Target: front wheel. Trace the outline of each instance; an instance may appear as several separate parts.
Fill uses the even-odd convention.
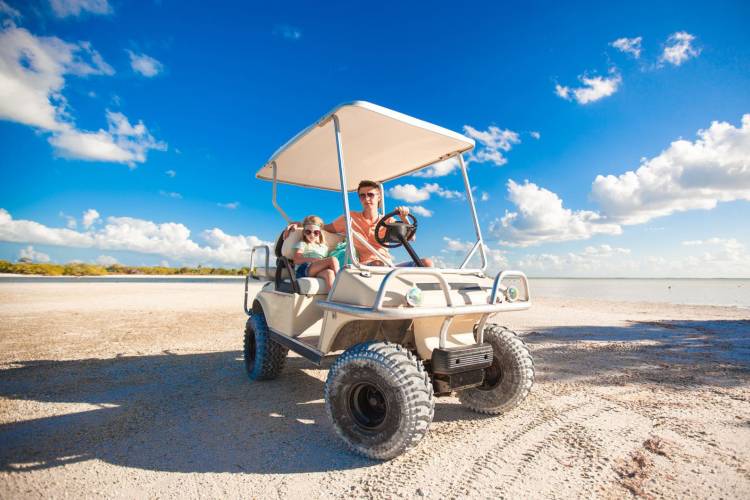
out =
[[[493,364],[485,370],[485,377],[482,386],[460,391],[458,395],[460,402],[467,407],[477,412],[489,414],[498,414],[508,411],[522,402],[529,393],[534,381],[534,367],[532,358],[525,343],[513,332],[504,327],[497,325],[486,325],[483,341],[491,344],[493,349]]]
[[[250,380],[270,380],[278,377],[285,365],[288,349],[272,340],[268,334],[268,327],[262,310],[254,310],[247,322],[245,330],[243,355],[246,372]]]
[[[418,359],[400,345],[387,342],[369,342],[356,345],[341,354],[330,370],[325,386],[326,409],[336,432],[355,452],[373,459],[392,459],[416,445],[426,433],[434,414],[433,388],[427,373]]]

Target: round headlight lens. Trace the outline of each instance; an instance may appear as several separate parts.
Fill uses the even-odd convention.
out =
[[[511,302],[515,302],[519,297],[519,291],[517,287],[513,286],[509,286],[506,290],[505,294],[508,301]]]
[[[420,306],[422,303],[422,290],[417,287],[412,287],[405,295],[405,299],[407,304],[413,307]]]

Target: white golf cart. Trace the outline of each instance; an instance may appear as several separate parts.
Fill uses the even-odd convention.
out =
[[[346,235],[323,234],[329,249],[344,241],[346,245],[345,263],[329,290],[322,278],[296,278],[292,258],[302,230],[292,231],[285,240],[283,231],[272,250],[268,245],[252,248],[251,273],[246,279],[244,311],[249,315],[244,338],[244,357],[247,373],[252,380],[275,379],[281,372],[289,349],[319,365],[328,357],[335,356],[324,387],[326,407],[336,433],[355,451],[370,458],[390,459],[416,445],[426,432],[434,414],[434,397],[457,393],[462,404],[481,413],[498,414],[517,406],[527,395],[534,381],[534,366],[526,345],[511,331],[488,321],[496,313],[530,308],[530,290],[524,273],[504,270],[492,278],[485,274],[487,259],[462,153],[475,147],[472,138],[364,101],[340,105],[278,149],[255,177],[273,181],[272,203],[288,223],[292,222],[277,202],[277,183],[340,191],[346,222]],[[376,239],[385,247],[403,246],[414,261],[415,267],[397,267],[384,255],[385,266],[365,266],[357,260],[354,237],[376,253],[381,253],[352,229],[348,194],[365,178],[383,183],[455,156],[459,162],[477,240],[457,269],[424,268],[410,241],[417,229],[416,217],[404,223],[384,214],[376,229]],[[248,307],[248,279],[269,279]],[[469,269],[468,263],[478,251],[482,267]],[[256,270],[256,256],[265,251],[265,267]],[[275,271],[268,266],[272,251],[276,261]]]

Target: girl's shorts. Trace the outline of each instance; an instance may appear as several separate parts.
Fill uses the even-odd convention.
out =
[[[310,262],[306,262],[301,264],[296,268],[296,278],[303,278],[307,277],[308,268],[310,267]]]

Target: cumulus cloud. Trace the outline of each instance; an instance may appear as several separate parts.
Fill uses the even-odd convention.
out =
[[[282,25],[275,25],[273,34],[289,40],[299,40],[302,35],[301,30],[293,26],[284,24]]]
[[[421,189],[412,184],[396,185],[388,190],[389,195],[397,199],[405,201],[409,203],[416,203],[429,200],[431,195],[434,194],[440,197],[448,199],[461,199],[464,195],[457,191],[443,189],[438,183],[425,183]]]
[[[696,57],[700,54],[700,49],[694,48],[693,43],[696,37],[689,33],[683,31],[676,32],[669,36],[659,61],[669,63],[675,66],[679,66],[689,59]]]
[[[447,237],[442,237],[445,242],[445,246],[442,250],[443,257],[441,260],[442,265],[439,267],[458,267],[468,253],[473,247],[475,242],[459,240]],[[488,268],[494,271],[510,267],[505,251],[491,248],[485,244],[484,248],[488,263]],[[472,260],[478,262],[478,250]]]
[[[30,245],[26,247],[21,249],[19,253],[19,259],[29,260],[33,262],[45,263],[50,261],[49,255],[39,251],[36,251],[33,246]]]
[[[0,15],[4,15],[13,19],[19,20],[22,16],[20,11],[7,4],[4,0],[0,0]]]
[[[88,209],[83,213],[82,218],[82,223],[85,229],[89,229],[93,225],[100,219],[100,215],[98,211],[94,209]]]
[[[555,93],[560,97],[566,100],[573,100],[583,105],[591,103],[612,95],[618,90],[622,80],[620,75],[616,73],[611,73],[609,77],[596,76],[590,77],[583,75],[578,77],[583,86],[577,88],[573,88],[556,84],[555,89]]]
[[[76,229],[77,227],[77,221],[75,217],[71,216],[68,215],[61,211],[60,210],[59,215],[59,216],[66,220],[66,226],[70,229]]]
[[[180,193],[176,192],[171,192],[163,190],[160,190],[159,193],[162,196],[174,199],[182,199],[182,195]]]
[[[176,176],[176,171],[171,169],[166,171],[165,172],[165,173],[168,177],[173,178]]]
[[[185,264],[212,263],[242,265],[248,263],[250,250],[254,245],[269,244],[255,236],[230,235],[217,228],[204,231],[200,235],[205,244],[201,245],[191,238],[191,231],[183,224],[171,222],[161,223],[130,217],[108,217],[103,225],[92,226],[88,231],[76,231],[64,228],[52,228],[34,221],[13,219],[10,213],[4,209],[0,209],[0,241],[80,248],[92,248],[114,251],[130,251],[139,253],[159,255]]]
[[[410,211],[417,215],[425,217],[431,217],[433,214],[433,212],[420,205],[414,205],[407,207],[411,210]]]
[[[57,16],[62,18],[70,16],[78,16],[85,12],[102,15],[109,14],[113,12],[108,0],[48,0],[53,11]]]
[[[536,131],[531,131],[530,134],[531,137],[537,140],[538,140],[542,137],[541,136],[540,132]]]
[[[459,161],[456,156],[434,164],[433,165],[415,173],[411,174],[416,177],[430,178],[446,176],[450,174],[454,171],[459,168]]]
[[[118,260],[115,258],[111,256],[105,255],[101,255],[96,259],[96,263],[103,266],[108,267],[113,265],[118,264]]]
[[[469,161],[479,162],[480,163],[489,162],[499,166],[506,164],[507,160],[502,152],[509,152],[514,144],[521,143],[520,138],[518,133],[507,129],[501,129],[496,126],[491,126],[485,131],[478,130],[469,125],[464,125],[464,133],[468,136],[474,139],[478,143],[476,149],[469,153]]]
[[[493,221],[490,226],[490,234],[507,245],[524,247],[541,243],[586,239],[596,234],[621,234],[622,230],[618,224],[611,223],[594,211],[582,210],[574,211],[564,207],[561,199],[554,193],[527,181],[523,184],[518,184],[510,179],[507,184],[508,198],[515,206],[515,211],[506,211],[504,216]]]
[[[127,164],[132,167],[137,163],[145,163],[149,149],[163,151],[167,149],[166,143],[156,140],[149,132],[141,120],[135,125],[131,125],[126,116],[118,112],[107,111],[106,115],[109,129],[95,132],[80,131],[70,127],[50,137],[49,141],[55,148],[58,155],[66,158]]]
[[[637,59],[640,57],[641,51],[641,46],[642,38],[641,36],[633,38],[625,38],[627,37],[619,38],[609,44],[615,48],[624,53],[630,54]]]
[[[484,202],[489,200],[490,199],[490,195],[486,192],[483,191],[480,196],[480,201]]]
[[[166,150],[166,144],[156,141],[141,121],[133,126],[122,113],[107,112],[108,129],[95,132],[78,130],[71,119],[66,100],[62,93],[65,83],[65,75],[85,76],[96,75],[112,75],[114,71],[88,42],[69,43],[55,37],[38,37],[10,23],[0,31],[0,84],[3,94],[0,104],[0,119],[21,123],[51,133],[49,140],[59,156],[84,160],[123,163],[132,165],[146,161],[146,152],[151,149]]]
[[[163,71],[163,64],[154,58],[145,54],[140,53],[136,53],[130,50],[127,50],[130,60],[131,67],[135,72],[140,74],[145,77],[150,78],[157,75]]]
[[[602,212],[609,219],[624,224],[640,224],[657,217],[692,209],[713,209],[719,201],[750,200],[750,113],[742,116],[742,125],[738,128],[727,122],[713,121],[708,129],[698,131],[696,141],[690,141],[682,139],[672,142],[668,148],[655,157],[642,160],[640,168],[620,175],[598,175],[592,184],[592,198],[601,206]]]
[[[517,267],[529,273],[537,274],[575,276],[608,275],[620,275],[631,274],[639,269],[638,262],[628,257],[631,253],[629,249],[616,247],[604,244],[597,246],[588,246],[581,252],[570,252],[562,254],[545,253],[524,255],[517,262]]]
[[[218,206],[224,208],[228,209],[233,210],[239,207],[240,203],[236,201],[232,202],[224,203],[217,203]]]

